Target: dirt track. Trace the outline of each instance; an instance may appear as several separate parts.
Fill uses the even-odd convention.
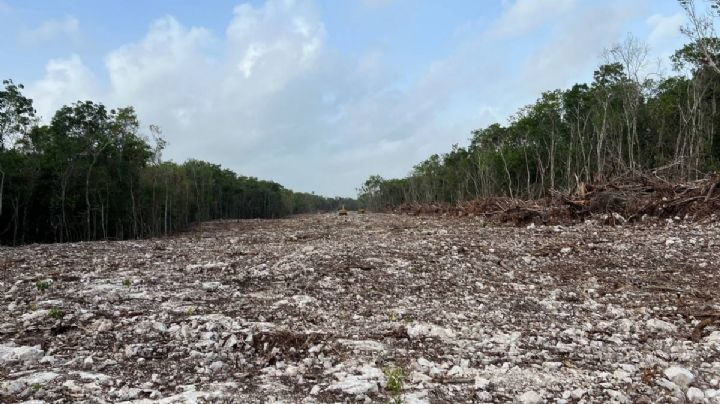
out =
[[[601,226],[590,222],[569,227],[489,227],[479,220],[370,214],[349,216],[319,215],[271,221],[216,222],[204,224],[201,230],[166,239],[0,248],[0,401],[42,400],[47,402],[153,400],[164,402],[336,402],[348,401],[385,402],[399,397],[405,402],[667,402],[689,400],[720,403],[720,320],[720,249],[720,225],[667,222],[624,227]],[[402,383],[387,383],[389,373],[403,373]]]

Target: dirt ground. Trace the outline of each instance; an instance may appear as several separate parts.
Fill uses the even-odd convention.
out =
[[[183,235],[154,240],[40,245],[0,249],[0,402],[285,402],[294,403],[339,402],[448,403],[469,402],[572,403],[583,402],[720,402],[720,224],[668,220],[622,226],[607,226],[591,221],[570,226],[501,227],[486,224],[480,219],[351,213],[347,218],[328,214],[285,219],[211,222]]]

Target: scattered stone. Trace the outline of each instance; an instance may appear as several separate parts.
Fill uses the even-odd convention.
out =
[[[430,404],[430,401],[428,397],[428,392],[424,390],[416,392],[407,393],[402,396],[402,403],[407,404]]]
[[[687,398],[690,403],[704,403],[705,401],[705,395],[703,391],[695,387],[690,387],[688,390],[687,394]]]
[[[207,402],[387,402],[396,397],[407,403],[446,402],[518,402],[522,403],[635,402],[720,403],[720,372],[714,361],[720,347],[720,332],[714,324],[705,328],[699,341],[688,341],[677,291],[691,287],[699,295],[715,296],[716,276],[712,263],[720,261],[720,222],[649,221],[622,227],[609,213],[610,227],[597,217],[569,226],[500,227],[477,219],[367,214],[338,219],[335,215],[308,215],[279,220],[220,221],[203,224],[202,238],[181,234],[156,239],[25,246],[0,249],[0,317],[0,402],[20,402],[29,400],[158,403]],[[53,286],[46,294],[36,291],[37,280],[53,279]]]
[[[612,402],[617,403],[625,404],[626,403],[631,403],[631,401],[626,395],[619,391],[610,389],[606,391],[610,397],[612,401]]]
[[[378,384],[372,381],[366,380],[356,376],[347,376],[341,380],[330,385],[329,390],[340,390],[347,394],[356,395],[358,394],[373,393],[378,391]]]
[[[454,338],[454,334],[452,330],[441,327],[434,324],[430,324],[416,323],[418,324],[413,324],[406,327],[407,334],[410,338],[427,337],[434,337],[439,338],[443,340],[451,340]]]
[[[0,364],[7,366],[14,363],[21,363],[24,365],[28,365],[38,361],[43,357],[44,353],[45,352],[38,347],[6,345],[0,345]]]
[[[358,340],[360,341],[340,339],[338,343],[350,349],[355,350],[367,352],[382,352],[386,351],[385,345],[379,342],[370,340]]]
[[[646,322],[646,324],[649,330],[656,332],[664,332],[669,333],[677,331],[677,327],[670,323],[657,319],[651,319]]]
[[[0,397],[17,394],[29,387],[36,389],[43,388],[48,383],[59,377],[58,373],[52,372],[38,372],[14,380],[10,380],[0,383]]]
[[[536,392],[531,390],[524,393],[518,397],[518,401],[523,404],[542,404],[543,402],[543,397],[539,394]]]
[[[664,375],[671,381],[685,390],[695,379],[694,374],[689,370],[685,368],[677,366],[673,366],[668,368],[664,370]]]

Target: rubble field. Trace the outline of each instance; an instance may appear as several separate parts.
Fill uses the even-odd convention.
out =
[[[313,403],[324,402],[437,403],[485,402],[553,403],[660,402],[720,403],[720,224],[668,219],[610,227],[593,220],[566,226],[495,226],[476,218],[352,213],[345,218],[332,214],[299,216],[287,219],[209,222],[183,234],[162,239],[0,247],[0,402],[161,402]]]

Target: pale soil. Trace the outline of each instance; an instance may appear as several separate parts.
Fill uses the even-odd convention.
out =
[[[386,402],[397,397],[407,402],[683,402],[688,396],[697,402],[720,402],[720,329],[716,322],[698,331],[696,342],[690,338],[699,321],[720,311],[720,225],[676,222],[613,227],[588,223],[565,227],[485,227],[479,219],[351,214],[347,219],[331,215],[304,216],[280,220],[205,223],[199,230],[164,239],[27,246],[0,250],[0,401],[73,402],[110,402],[139,400],[167,402]],[[394,395],[383,373],[398,367],[405,375],[401,394]]]

